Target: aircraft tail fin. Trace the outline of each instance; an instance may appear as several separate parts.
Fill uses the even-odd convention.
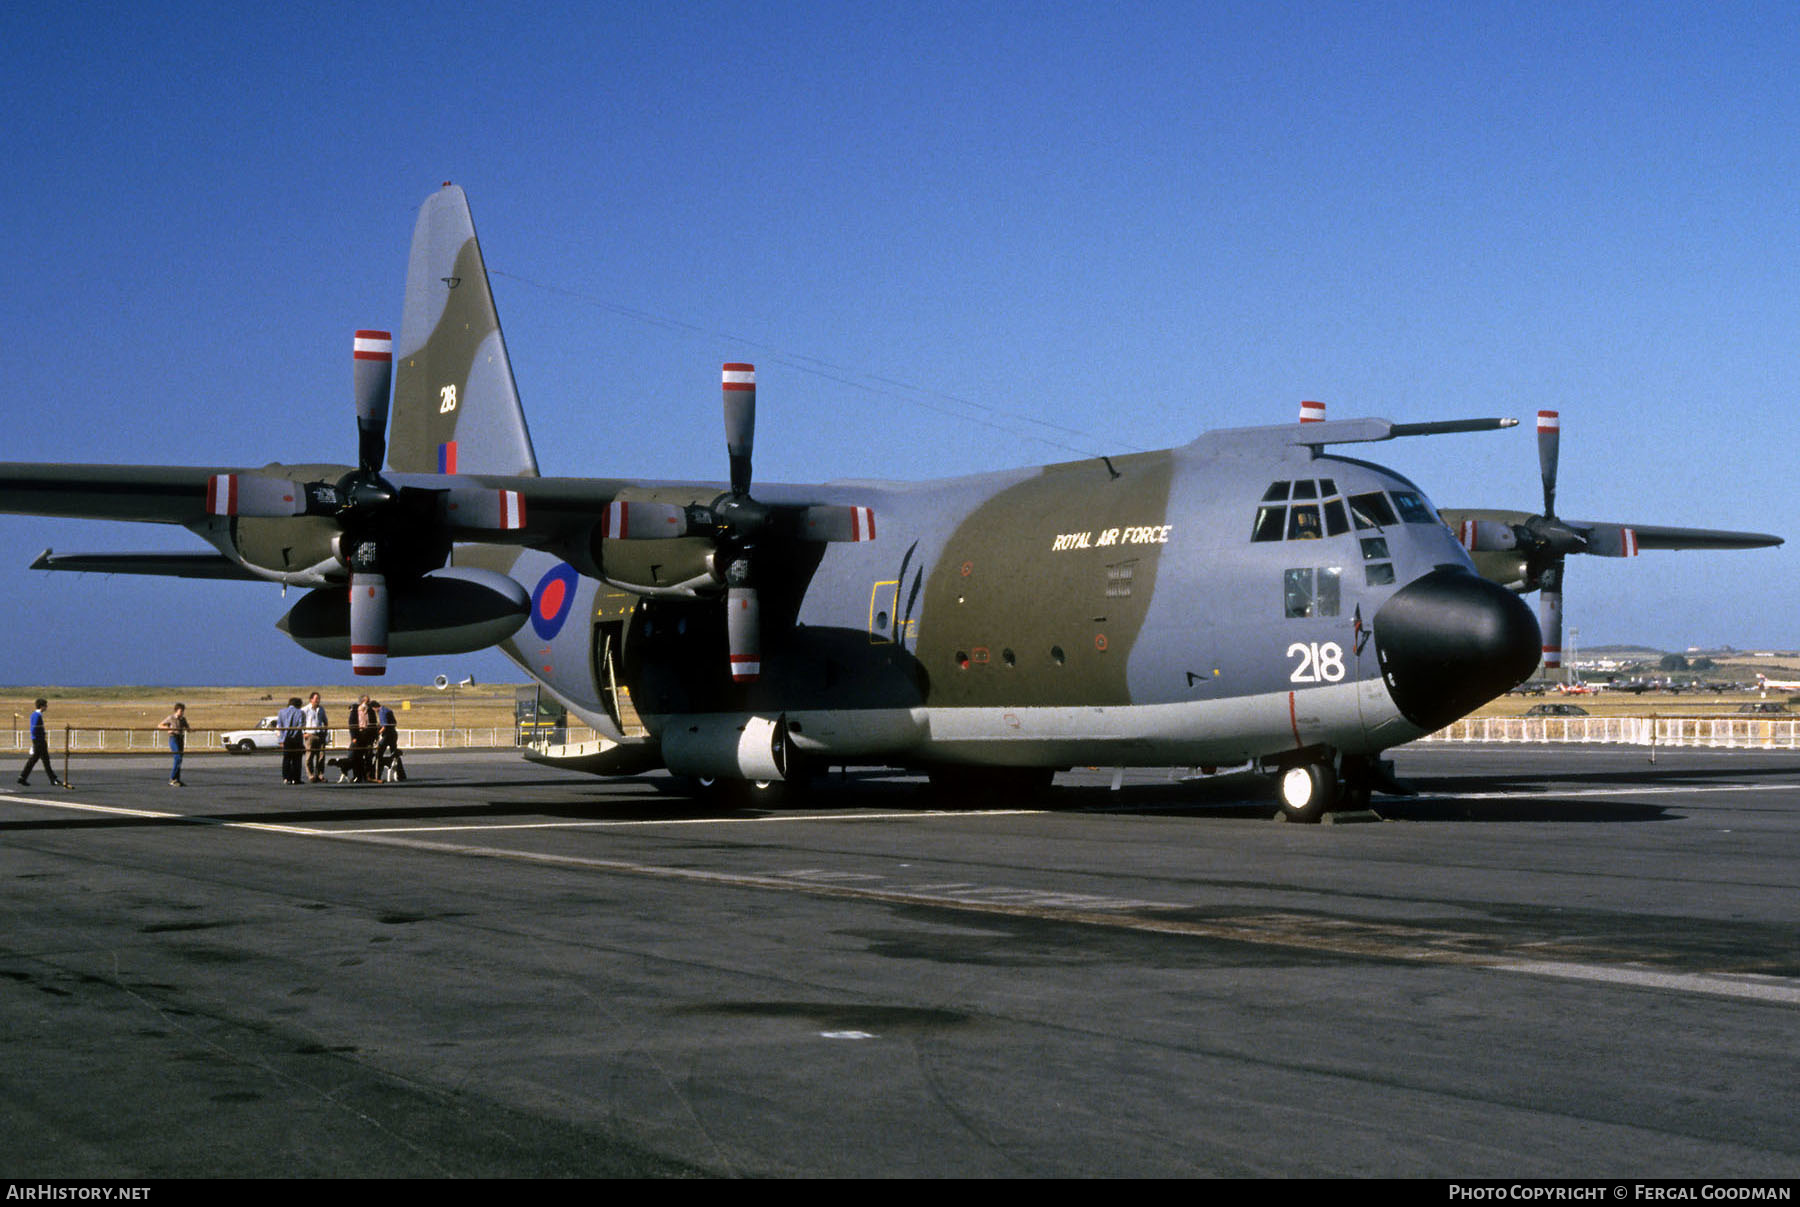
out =
[[[429,473],[485,473],[536,477],[537,465],[465,194],[460,187],[447,184],[422,205],[413,235],[396,368],[387,464],[395,471]]]

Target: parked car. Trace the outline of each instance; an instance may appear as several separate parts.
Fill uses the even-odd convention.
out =
[[[1524,715],[1528,717],[1562,717],[1589,716],[1587,710],[1577,705],[1564,703],[1544,703],[1535,705],[1528,709]]]
[[[1786,704],[1775,701],[1754,701],[1740,705],[1737,711],[1742,714],[1788,714],[1792,711]]]
[[[269,716],[262,719],[254,729],[227,731],[221,735],[222,744],[227,751],[233,753],[251,753],[259,749],[279,749],[281,742],[278,716]]]

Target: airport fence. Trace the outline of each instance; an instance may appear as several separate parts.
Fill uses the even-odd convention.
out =
[[[1618,745],[1800,750],[1800,717],[1609,717],[1583,717],[1481,717],[1464,719],[1418,740],[1423,743],[1612,744]],[[167,752],[167,734],[150,728],[56,728],[50,735],[51,749],[79,754]],[[459,750],[508,749],[542,742],[542,738],[522,738],[514,726],[484,728],[402,729],[398,731],[401,750]],[[189,754],[223,751],[218,731],[191,731],[186,749]],[[26,753],[31,746],[25,731],[0,731],[0,752]],[[586,726],[569,726],[556,734],[557,743],[593,742],[600,736]],[[343,749],[341,737],[331,749]]]
[[[167,733],[154,729],[53,727],[48,738],[52,750],[60,754],[65,749],[74,754],[115,754],[168,752]],[[403,751],[424,750],[504,749],[527,745],[513,726],[485,728],[398,729],[399,746]],[[185,753],[224,752],[219,731],[194,729],[189,734]],[[10,751],[24,754],[30,750],[30,736],[22,729],[9,733],[0,729],[0,752]],[[567,741],[592,741],[596,735],[585,726],[570,726],[567,730]],[[341,728],[331,750],[344,749]],[[278,753],[278,747],[263,747],[257,753]]]
[[[1702,747],[1787,750],[1800,748],[1800,717],[1734,717],[1672,716],[1614,717],[1592,716],[1584,717],[1492,717],[1463,719],[1420,740],[1424,742],[1615,744],[1643,746]]]

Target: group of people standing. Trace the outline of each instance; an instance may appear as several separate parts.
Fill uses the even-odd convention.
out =
[[[282,776],[283,784],[324,783],[331,726],[318,692],[313,692],[304,706],[299,697],[291,697],[277,717],[282,749]],[[398,750],[397,722],[392,710],[364,694],[351,708],[348,722],[349,754],[345,772],[353,782],[379,782],[385,769],[394,767],[398,778],[405,778]]]
[[[282,779],[284,784],[323,783],[329,760],[330,724],[319,693],[314,691],[304,705],[299,697],[291,697],[277,717],[282,753]],[[349,710],[349,755],[343,766],[348,779],[358,782],[380,782],[390,770],[394,779],[406,778],[398,747],[397,720],[391,709],[365,695]],[[37,698],[30,720],[31,753],[18,778],[20,786],[29,786],[31,772],[41,763],[52,785],[62,786],[53,768],[44,714],[49,704],[45,698]],[[181,774],[187,736],[191,729],[184,702],[175,702],[171,714],[158,723],[157,729],[167,733],[171,757],[170,786],[185,787]]]

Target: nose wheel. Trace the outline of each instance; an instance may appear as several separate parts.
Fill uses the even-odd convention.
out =
[[[1365,756],[1344,756],[1338,765],[1325,761],[1292,765],[1278,773],[1276,783],[1278,804],[1284,820],[1315,824],[1333,810],[1362,810],[1368,808],[1378,779],[1383,775],[1383,766]],[[1401,790],[1390,778],[1381,780],[1392,790]]]
[[[1290,821],[1310,823],[1319,821],[1335,802],[1338,795],[1337,775],[1334,768],[1324,763],[1308,763],[1290,767],[1280,773],[1277,783],[1277,798],[1283,817]]]

